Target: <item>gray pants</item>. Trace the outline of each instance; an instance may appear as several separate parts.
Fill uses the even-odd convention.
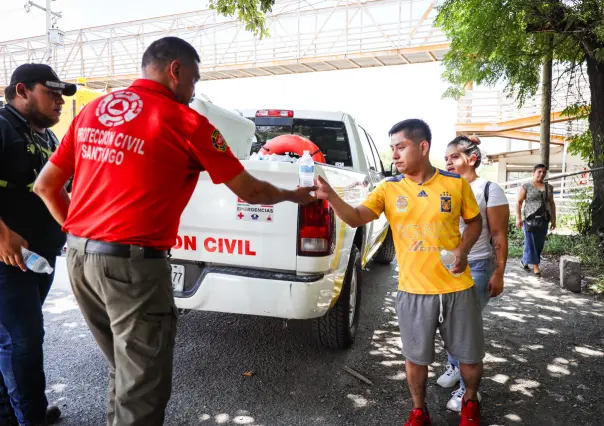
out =
[[[170,265],[166,259],[132,259],[85,253],[83,247],[85,240],[78,240],[78,247],[69,249],[67,263],[73,291],[86,321],[94,337],[109,363],[109,381],[107,426],[158,426],[164,423],[165,409],[171,395],[173,352],[176,332],[177,314],[172,293]]]
[[[418,365],[429,365],[434,362],[435,354],[434,343],[436,331],[438,328],[449,353],[462,364],[479,364],[485,356],[484,345],[484,338],[480,303],[474,286],[466,290],[439,295],[429,295],[413,294],[399,291],[397,295],[397,312],[403,347],[402,351],[405,358]]]

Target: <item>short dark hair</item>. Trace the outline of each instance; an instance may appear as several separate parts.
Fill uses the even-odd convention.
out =
[[[476,155],[476,161],[474,165],[474,169],[478,168],[482,162],[482,153],[479,147],[480,143],[480,139],[475,136],[458,136],[450,142],[447,146],[456,146],[461,149],[466,156]]]
[[[165,37],[151,43],[144,53],[142,59],[142,67],[143,69],[150,65],[154,65],[160,68],[165,68],[171,62],[178,59],[189,65],[199,64],[200,58],[194,47],[186,41],[177,37]]]
[[[396,124],[389,130],[389,137],[400,132],[404,132],[406,138],[411,140],[415,143],[419,143],[425,140],[431,145],[431,141],[432,137],[430,128],[426,122],[420,119],[407,119]]]
[[[545,164],[538,163],[540,164],[536,164],[533,169],[533,173],[539,169],[545,169],[547,172],[548,168]]]
[[[12,101],[16,98],[17,94],[16,87],[18,85],[14,84],[16,85],[10,85],[4,88],[4,95],[7,102],[11,102]],[[24,84],[27,90],[33,90],[33,89],[37,83],[32,83],[26,82],[28,83],[21,83]]]

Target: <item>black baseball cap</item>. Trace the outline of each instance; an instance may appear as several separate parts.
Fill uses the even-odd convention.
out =
[[[11,78],[10,85],[14,86],[19,83],[39,83],[50,89],[62,91],[63,95],[68,96],[73,96],[77,90],[77,86],[74,84],[62,82],[52,68],[45,64],[32,64],[24,64],[18,67],[13,73]]]

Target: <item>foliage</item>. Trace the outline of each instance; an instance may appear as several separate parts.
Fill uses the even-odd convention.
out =
[[[575,213],[575,218],[574,222],[575,230],[581,235],[587,235],[590,231],[592,227],[592,192],[586,189],[582,189],[573,194],[575,198],[573,205]]]
[[[595,283],[593,283],[590,287],[591,290],[597,294],[601,294],[600,295],[604,294],[604,276],[600,276],[602,277],[597,278]]]
[[[604,12],[600,0],[508,0],[503,2],[498,0],[445,0],[438,8],[437,25],[442,28],[451,40],[451,49],[444,59],[445,69],[444,76],[453,86],[445,95],[456,96],[463,94],[465,85],[471,81],[480,84],[493,85],[504,81],[508,95],[515,94],[521,104],[539,89],[541,61],[549,47],[548,39],[553,37],[554,59],[569,65],[569,70],[574,69],[585,60],[586,53],[598,57],[604,57]]]
[[[236,14],[239,21],[245,23],[245,30],[253,32],[259,39],[269,35],[265,15],[266,13],[271,11],[276,0],[210,0],[210,8],[216,10],[218,14],[225,16],[233,16]]]
[[[603,151],[604,137],[604,104],[601,100],[601,91],[604,84],[604,8],[601,0],[444,0],[439,7],[436,22],[451,40],[451,48],[444,59],[445,71],[443,76],[453,86],[444,94],[457,97],[463,94],[468,81],[491,86],[503,82],[507,96],[514,96],[521,105],[538,91],[540,80],[540,69],[547,52],[552,53],[554,60],[565,68],[564,73],[575,73],[586,65],[592,103],[589,118],[591,133],[575,136],[571,150],[592,160],[595,166],[604,163],[600,155]],[[604,204],[604,173],[594,173],[594,197],[591,211],[592,231],[604,225],[602,212]]]
[[[508,256],[511,258],[519,258],[523,255],[524,238],[524,234],[522,229],[516,228],[516,221],[515,217],[510,216],[509,220],[508,229]]]
[[[578,155],[584,160],[591,166],[592,166],[594,162],[593,145],[593,141],[590,130],[586,130],[586,131],[582,133],[577,135],[573,135],[568,138],[569,143],[568,150],[569,154],[574,155]]]
[[[569,141],[568,152],[573,155],[578,155],[592,167],[594,163],[593,140],[589,129],[584,132],[579,134],[570,136],[567,141]],[[591,106],[583,102],[568,105],[562,112],[563,116],[571,117],[575,120],[588,118],[591,108]]]

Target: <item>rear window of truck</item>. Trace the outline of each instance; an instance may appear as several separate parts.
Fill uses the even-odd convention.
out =
[[[325,157],[327,164],[340,167],[352,167],[352,158],[348,139],[344,122],[323,120],[301,119],[278,119],[264,120],[261,118],[249,118],[256,123],[256,139],[252,146],[251,153],[258,152],[265,143],[278,136],[286,134],[292,134],[302,136],[309,139],[318,146]]]

